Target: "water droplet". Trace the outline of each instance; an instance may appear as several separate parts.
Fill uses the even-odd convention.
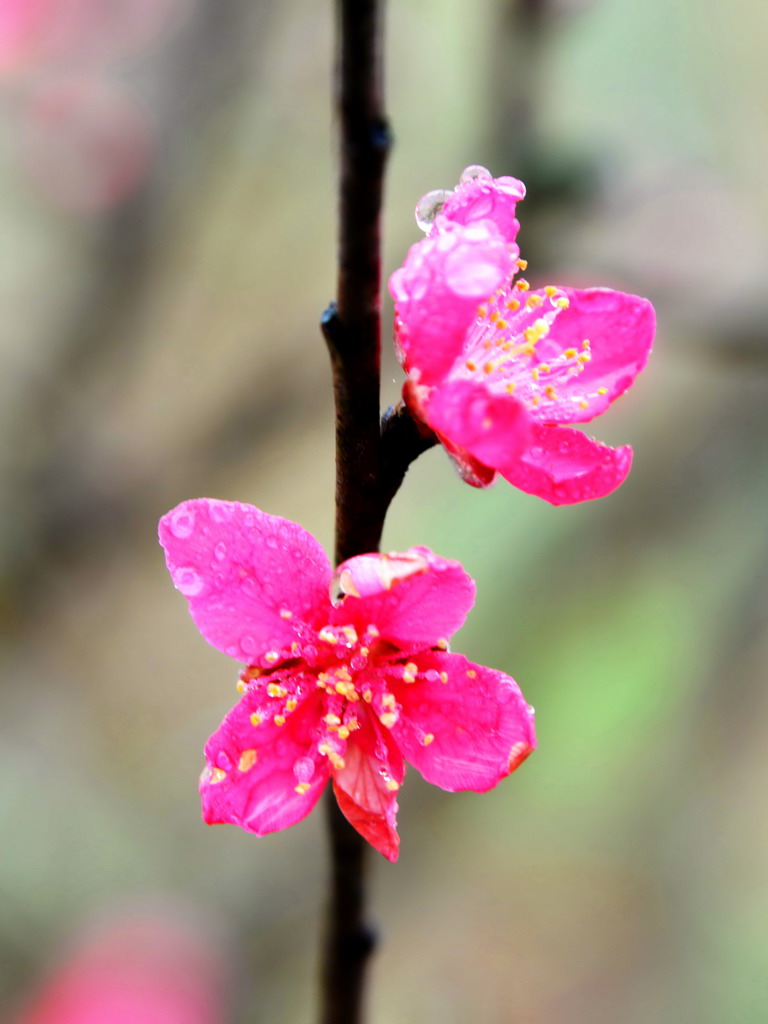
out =
[[[463,184],[478,179],[490,179],[493,177],[491,172],[482,165],[469,165],[462,173],[460,177],[460,183]]]
[[[305,757],[299,757],[294,763],[293,769],[295,777],[299,783],[310,781],[315,771],[315,765],[311,758]]]
[[[430,228],[436,217],[449,197],[453,194],[452,190],[438,189],[429,192],[421,198],[416,208],[415,215],[417,224],[420,229],[426,233]]]
[[[571,450],[571,446],[569,442],[564,441],[559,444],[559,452],[564,455],[568,454]]]
[[[249,635],[245,635],[241,638],[240,645],[242,650],[247,654],[252,654],[258,649],[258,645],[255,639]]]
[[[272,535],[268,535],[265,539],[265,543],[268,548],[274,550],[278,548],[279,544],[278,538]]]
[[[169,523],[171,531],[177,538],[182,539],[190,537],[193,532],[195,523],[195,512],[187,508],[179,508],[171,515]]]
[[[533,446],[530,451],[531,456],[535,459],[539,459],[543,456],[544,452],[543,448],[540,446]]]
[[[226,771],[232,769],[233,763],[227,752],[222,750],[217,753],[215,760],[216,766]]]
[[[203,589],[205,584],[202,576],[193,567],[180,567],[173,572],[173,581],[178,590],[184,595],[188,597],[192,597],[198,595]]]
[[[227,546],[222,540],[215,546],[214,553],[216,558],[220,561],[224,560],[226,556],[227,552]]]

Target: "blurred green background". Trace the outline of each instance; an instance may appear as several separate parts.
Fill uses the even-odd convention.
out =
[[[400,864],[372,861],[375,912],[384,939],[371,976],[370,1019],[378,1024],[760,1024],[768,1018],[768,814],[765,791],[768,708],[767,248],[768,236],[768,7],[759,0],[477,0],[391,0],[388,18],[388,106],[395,134],[384,223],[387,274],[418,237],[411,210],[426,190],[452,186],[471,162],[527,179],[520,240],[532,283],[608,284],[652,298],[661,323],[652,365],[594,430],[603,441],[633,443],[636,463],[626,485],[602,503],[554,509],[503,484],[481,493],[461,484],[441,449],[416,462],[389,515],[385,549],[424,544],[463,562],[478,584],[477,605],[454,647],[515,676],[536,708],[540,749],[519,772],[487,796],[442,794],[411,772],[401,795]],[[0,474],[3,648],[0,903],[0,1002],[12,1016],[83,927],[110,908],[175,900],[203,919],[230,978],[222,1020],[289,1024],[313,1019],[317,939],[327,864],[321,814],[267,840],[201,824],[196,786],[204,741],[234,701],[237,667],[202,641],[167,576],[156,540],[156,519],[181,499],[203,495],[244,500],[298,521],[332,548],[333,418],[327,357],[316,324],[334,290],[335,154],[330,101],[333,21],[330,3],[180,2],[121,51],[105,28],[86,54],[74,43],[0,60],[0,292],[3,298]],[[386,302],[383,402],[397,401],[402,379],[389,347],[391,305]],[[105,86],[96,114],[79,109]]]

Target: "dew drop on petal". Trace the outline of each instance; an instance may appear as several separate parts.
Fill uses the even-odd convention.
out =
[[[417,225],[422,231],[427,232],[448,198],[453,194],[452,190],[438,189],[429,192],[421,198],[416,208],[415,214]]]
[[[216,766],[226,771],[232,768],[233,763],[227,752],[222,750],[218,752],[215,758]]]
[[[195,523],[195,512],[187,508],[179,508],[171,515],[169,523],[171,531],[178,539],[185,539],[191,536],[193,532]]]
[[[483,178],[492,179],[492,174],[488,169],[481,165],[469,165],[462,173],[460,177],[460,183],[464,184],[470,181]]]
[[[214,551],[216,559],[222,561],[226,558],[227,550],[227,545],[222,541],[216,544]]]
[[[174,585],[184,596],[191,597],[198,595],[204,589],[204,581],[202,576],[194,569],[190,567],[180,567],[172,573]]]
[[[247,654],[252,654],[256,651],[258,646],[257,643],[253,637],[249,635],[245,635],[241,638],[240,643],[241,649]]]
[[[299,757],[295,762],[293,767],[294,775],[299,783],[305,783],[310,781],[315,771],[315,765],[312,759],[305,757]]]
[[[533,446],[530,450],[531,457],[535,459],[539,459],[543,456],[544,452],[543,448],[540,446]]]

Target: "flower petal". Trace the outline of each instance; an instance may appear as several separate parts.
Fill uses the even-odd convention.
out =
[[[513,467],[502,473],[510,483],[527,493],[540,497],[554,505],[571,504],[603,497],[617,488],[628,475],[632,460],[632,448],[628,446],[612,448],[590,438],[579,430],[563,427],[533,424],[533,443]]]
[[[509,278],[514,268],[514,255],[493,224],[483,222],[467,226],[448,224],[445,229],[412,246],[404,264],[390,278],[390,291],[395,301],[395,327],[399,358],[412,377],[420,384],[438,383],[461,353],[466,332],[476,317],[478,304]]]
[[[514,680],[502,673],[473,663],[458,654],[429,652],[412,658],[420,670],[416,683],[399,683],[391,686],[402,710],[391,732],[405,758],[430,782],[448,791],[469,790],[483,792],[493,787],[520,763],[536,746],[532,712]]]
[[[525,185],[517,179],[505,176],[496,178],[482,176],[463,181],[446,200],[431,230],[438,231],[448,222],[466,225],[482,220],[491,220],[508,244],[514,243],[519,229],[519,223],[515,215],[517,203],[526,197]],[[514,256],[520,255],[516,245]]]
[[[346,748],[344,769],[333,771],[334,790],[340,809],[352,826],[376,849],[392,862],[397,861],[399,850],[399,838],[396,828],[397,802],[396,795],[404,776],[403,756],[372,720],[368,719]]]
[[[193,619],[208,642],[238,660],[251,664],[264,651],[285,649],[296,638],[295,620],[317,623],[328,615],[331,568],[323,549],[309,533],[291,521],[265,513],[250,505],[204,498],[183,502],[160,520],[159,535],[174,584],[187,597]]]
[[[425,547],[414,547],[403,553],[361,555],[348,560],[339,567],[338,576],[347,595],[334,610],[332,620],[335,625],[352,624],[362,634],[370,623],[376,626],[382,639],[402,649],[432,647],[442,638],[447,639],[460,628],[474,602],[475,584],[459,562],[441,558]]]
[[[321,713],[321,694],[312,695],[278,727],[270,718],[254,726],[251,716],[258,712],[262,696],[255,687],[247,691],[210,738],[205,749],[207,765],[200,782],[204,819],[208,824],[233,823],[259,836],[289,827],[301,820],[313,809],[327,781],[329,773],[328,760],[318,752],[314,736],[315,725]]]
[[[531,420],[524,406],[510,395],[492,393],[483,384],[468,380],[458,380],[439,386],[431,395],[427,408],[428,424],[439,434],[448,438],[453,445],[467,452],[482,464],[502,472],[516,462],[529,445],[531,433]]]
[[[537,360],[554,363],[567,350],[582,352],[585,339],[589,342],[589,359],[578,374],[557,384],[558,400],[544,402],[535,418],[548,423],[575,423],[588,422],[603,411],[632,384],[636,376],[646,365],[652,347],[655,331],[655,315],[653,307],[648,300],[631,294],[600,288],[581,290],[561,289],[570,302],[568,308],[559,311],[548,335],[536,344]]]

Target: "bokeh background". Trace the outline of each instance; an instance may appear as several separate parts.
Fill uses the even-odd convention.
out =
[[[519,772],[487,796],[442,794],[411,773],[401,796],[401,862],[372,861],[373,898],[383,940],[372,974],[369,1018],[379,1024],[761,1024],[768,1016],[768,745],[768,477],[767,473],[768,6],[755,0],[391,0],[388,21],[388,103],[397,142],[390,165],[385,222],[387,272],[418,237],[411,210],[427,189],[452,186],[467,163],[526,179],[520,240],[532,283],[608,284],[651,297],[660,317],[656,354],[635,387],[594,427],[602,440],[635,445],[635,468],[621,491],[597,504],[554,509],[503,484],[486,493],[461,485],[441,449],[414,464],[387,522],[385,548],[424,544],[463,562],[478,582],[478,603],[455,647],[516,677],[537,709],[540,749]],[[86,1011],[50,994],[52,971],[65,978],[97,978],[161,976],[176,994],[199,982],[201,996],[161,1024],[287,1024],[314,1019],[317,938],[327,865],[321,814],[267,840],[201,824],[196,786],[203,742],[235,700],[236,667],[202,641],[166,576],[155,521],[180,499],[202,495],[242,499],[298,521],[332,547],[333,419],[327,358],[315,323],[334,290],[334,144],[331,105],[332,4],[254,0],[8,0],[0,11],[1,570],[3,642],[0,903],[0,1002],[3,1021],[86,1024]],[[389,347],[391,304],[385,307],[384,402],[396,401],[402,379]],[[114,1024],[118,1010],[103,1007],[92,1020]]]

